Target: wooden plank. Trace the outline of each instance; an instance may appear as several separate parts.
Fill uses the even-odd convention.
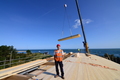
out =
[[[98,68],[91,65],[87,65],[90,73],[88,74],[91,74],[90,80],[104,80],[104,77],[100,75],[103,75],[97,71],[99,71]],[[93,63],[89,57],[88,56],[87,63]]]
[[[120,71],[110,70],[111,69],[106,69],[109,74],[110,75],[115,77],[110,77],[114,79],[116,78],[120,78],[119,75],[120,75]],[[112,68],[115,68],[119,70],[120,68],[120,66],[118,69],[116,65],[115,67],[116,64],[115,64],[111,61],[106,62],[106,59],[102,59],[105,61],[100,63],[104,64],[102,65],[108,66]]]
[[[63,62],[67,64],[64,64],[64,69],[63,67],[64,71],[65,79],[68,80],[67,77],[69,70],[73,68],[72,67],[73,65],[69,62],[65,62],[65,61]],[[74,58],[70,57],[66,60],[72,60]],[[57,79],[53,77],[49,80],[55,80]],[[62,80],[62,78],[58,77],[57,80]],[[47,80],[47,79],[46,78],[46,80]]]
[[[44,80],[44,77],[48,74],[43,73],[39,75],[35,78],[38,79],[43,79]],[[50,72],[54,71],[53,70],[53,67],[49,69]]]
[[[98,68],[97,72],[101,74],[102,74],[102,78],[104,78],[104,80],[106,79],[113,80],[114,80],[114,78],[116,74],[113,72],[116,72],[108,69],[107,69],[99,67]],[[92,55],[92,59],[98,58],[97,59],[97,61],[93,60],[90,61],[93,63],[107,66],[106,63],[107,65],[106,60],[103,59],[103,60],[100,58],[93,56]],[[99,75],[98,77],[100,77]],[[100,60],[99,61],[99,59],[100,59]],[[102,61],[102,62],[101,63],[101,61]],[[109,63],[110,63],[110,62],[109,61]],[[111,71],[112,71],[112,72],[111,73]]]
[[[65,76],[65,80],[118,80],[120,79],[119,74],[120,76],[120,69],[119,65],[103,58],[98,56],[92,55],[89,57],[85,56],[85,54],[80,53],[80,57],[79,58],[75,57],[70,57],[65,60],[70,60],[72,62],[67,62],[64,60],[63,62],[64,66]],[[41,77],[38,79],[42,79],[43,77],[43,80],[63,80],[60,77],[56,78],[55,79],[53,75],[50,75],[42,73],[42,74],[37,77]],[[112,70],[100,67],[101,66],[95,66],[91,64],[98,64],[104,66],[109,66],[109,67],[118,69],[119,71]],[[55,68],[53,67],[48,70],[46,71],[53,74],[55,74]]]
[[[79,73],[78,72],[79,68],[79,64],[76,63],[75,67],[73,71],[73,73],[72,71],[70,77],[69,75],[70,79],[68,80],[76,80],[77,76]]]
[[[48,75],[44,73],[41,74],[36,77],[37,79],[41,79],[46,80],[46,76],[47,78],[51,78],[51,76],[51,75]],[[56,74],[55,69],[55,67],[51,67],[53,68],[48,69],[46,72],[54,74]],[[63,60],[64,66],[65,66],[67,62],[64,62]],[[64,60],[66,60],[70,59],[68,58],[66,59]],[[52,77],[54,77],[54,75],[52,75]]]
[[[65,78],[66,80],[70,80],[73,75],[73,72],[76,66],[76,63],[74,62],[76,62],[78,58],[72,58],[70,61],[72,62],[68,62],[71,64],[67,65],[67,70],[64,71],[66,71],[65,74]]]
[[[71,39],[80,37],[80,34],[75,35],[64,38],[60,39],[57,40],[60,41]]]
[[[102,72],[100,67],[96,67],[91,65],[92,70],[96,71],[95,72],[94,74],[98,74],[96,75],[98,79],[103,79],[104,80],[108,78],[104,75],[107,75],[103,73]],[[93,61],[95,61],[90,58],[89,62],[95,64]],[[99,64],[98,61],[97,64]],[[101,73],[102,73],[102,74],[101,75]]]
[[[80,63],[77,64],[79,64],[79,68],[76,78],[76,80],[81,80],[79,79],[84,80],[84,65]],[[83,58],[84,59],[82,55],[80,53],[80,58],[81,58],[79,62],[82,62]]]
[[[0,70],[0,79],[2,79],[12,75],[15,75],[16,74],[24,71],[30,69],[34,67],[39,66],[39,65],[44,63],[48,61],[44,59],[45,60],[38,60],[30,62],[17,66],[6,69]]]
[[[86,63],[85,65],[84,62],[87,63],[85,61],[85,57],[87,56],[83,55],[82,61],[83,63],[82,63],[84,71],[83,72],[83,80],[89,80],[88,73],[86,67]]]
[[[2,80],[28,80],[30,78],[25,75],[17,74],[16,75],[13,75],[8,78],[5,79],[2,79]],[[0,80],[1,80],[1,79]]]

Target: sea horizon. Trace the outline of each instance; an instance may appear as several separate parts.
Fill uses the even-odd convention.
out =
[[[120,48],[88,48],[91,49],[120,49]],[[18,50],[44,50],[42,49],[15,49]],[[63,49],[86,49],[84,48],[60,48]],[[43,49],[46,50],[52,50],[54,49]],[[55,51],[56,48],[54,48]]]
[[[120,57],[120,48],[102,48],[104,49],[100,48],[102,49],[89,49],[90,53],[93,54],[100,56],[104,56],[105,52],[106,53],[111,55],[114,54],[114,56],[119,57]],[[53,55],[55,49],[20,49],[16,51],[25,51],[22,53],[26,53],[26,50],[29,50],[33,53],[42,53],[47,52],[51,55]],[[64,52],[67,53],[71,52],[76,53],[78,52],[78,47],[77,49],[63,49]],[[81,49],[79,48],[80,49],[80,53],[85,53],[85,49]],[[21,53],[23,52],[18,52]]]

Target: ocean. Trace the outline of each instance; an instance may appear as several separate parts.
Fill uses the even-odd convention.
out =
[[[102,56],[106,53],[111,54],[109,55],[114,54],[114,56],[119,57],[120,57],[120,49],[89,49],[91,54],[97,54],[98,56]],[[47,52],[51,55],[55,54],[54,53],[54,50],[56,49],[30,49],[32,53],[38,53],[38,52],[42,53]],[[76,53],[79,51],[76,49],[63,49],[63,51],[67,53],[72,52]],[[80,49],[81,54],[82,53],[85,53],[85,49]],[[17,50],[19,51],[25,51],[29,49],[24,49],[22,50]],[[24,52],[24,53],[25,53],[26,52]]]

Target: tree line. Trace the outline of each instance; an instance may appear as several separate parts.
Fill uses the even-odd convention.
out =
[[[3,45],[1,46],[0,47],[0,61],[3,60],[7,59],[7,61],[12,53],[12,57],[14,60],[17,56],[17,50],[12,46]]]
[[[11,56],[12,59],[24,58],[25,57],[30,57],[40,54],[42,55],[42,53],[33,53],[29,50],[26,50],[26,53],[18,53],[16,49],[15,50],[14,46],[11,46],[4,45],[0,46],[0,61],[4,60],[6,60],[4,59],[9,60]]]
[[[110,60],[120,64],[120,57],[117,57],[113,55],[115,54],[111,54],[111,55],[107,53],[105,53],[103,57]]]
[[[15,50],[14,46],[11,46],[4,45],[0,46],[0,61],[4,61],[5,62],[0,62],[0,65],[8,64],[12,62],[13,63],[17,62],[16,63],[16,64],[7,65],[3,66],[0,66],[0,69],[6,68],[17,65],[31,61],[39,59],[44,59],[52,56],[50,55],[45,55],[42,53],[33,53],[29,50],[26,50],[26,53],[18,53],[16,49]]]

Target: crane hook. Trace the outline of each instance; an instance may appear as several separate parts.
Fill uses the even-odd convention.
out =
[[[64,4],[65,9],[67,6],[67,4]]]

